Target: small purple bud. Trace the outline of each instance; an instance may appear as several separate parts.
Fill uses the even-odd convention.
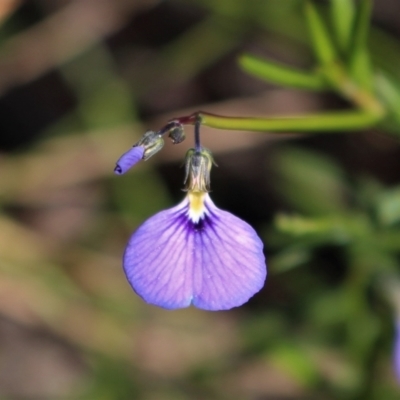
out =
[[[138,162],[143,159],[144,153],[145,150],[143,146],[134,146],[120,157],[117,162],[114,171],[115,174],[121,175],[125,173]]]

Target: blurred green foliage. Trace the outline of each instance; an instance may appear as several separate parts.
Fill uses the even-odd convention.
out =
[[[308,289],[311,300],[303,305],[302,313],[307,327],[307,333],[304,340],[309,336],[312,324],[324,342],[340,348],[348,356],[354,379],[346,382],[349,398],[370,398],[372,390],[377,390],[376,398],[395,398],[395,392],[389,396],[387,388],[378,390],[371,378],[378,362],[388,349],[379,345],[388,337],[387,315],[381,309],[383,303],[392,301],[395,309],[397,305],[388,293],[388,288],[381,283],[386,280],[398,279],[398,259],[400,247],[398,187],[387,188],[368,178],[347,177],[340,167],[323,155],[297,148],[285,148],[280,150],[274,163],[277,173],[278,188],[293,210],[291,214],[279,214],[275,221],[277,231],[268,233],[265,241],[282,249],[270,259],[270,269],[276,273],[288,274],[292,269],[314,265],[315,269],[324,269],[323,261],[317,255],[319,251],[329,249],[341,263],[341,271],[334,280],[325,282],[317,297],[313,286]]]

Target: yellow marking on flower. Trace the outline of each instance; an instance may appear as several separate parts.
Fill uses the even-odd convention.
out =
[[[204,215],[205,211],[204,200],[206,193],[204,192],[194,191],[190,191],[188,194],[189,204],[189,208],[188,215],[192,222],[197,223]]]

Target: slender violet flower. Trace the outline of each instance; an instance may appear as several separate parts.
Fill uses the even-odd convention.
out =
[[[128,280],[135,292],[148,303],[168,309],[184,308],[191,305],[206,310],[224,310],[239,306],[246,302],[263,287],[266,277],[266,267],[262,242],[252,227],[237,217],[216,207],[209,196],[210,174],[213,160],[210,152],[200,146],[198,124],[195,131],[195,148],[188,151],[186,158],[186,176],[185,180],[187,195],[181,203],[170,209],[162,211],[145,221],[130,238],[123,259],[123,267]]]
[[[393,359],[395,375],[399,384],[400,384],[400,319],[397,319],[395,323],[395,340],[393,352]]]

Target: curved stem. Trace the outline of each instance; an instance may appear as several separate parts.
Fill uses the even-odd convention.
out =
[[[234,117],[222,116],[200,111],[190,115],[173,119],[178,123],[185,125],[192,125],[201,124],[211,127],[221,129],[258,131],[271,132],[277,133],[282,132],[286,133],[291,132],[319,132],[317,133],[347,130],[356,131],[371,127],[380,121],[383,117],[361,111],[354,111],[336,112],[320,114],[311,114],[302,116],[280,117],[261,118],[249,117]]]

